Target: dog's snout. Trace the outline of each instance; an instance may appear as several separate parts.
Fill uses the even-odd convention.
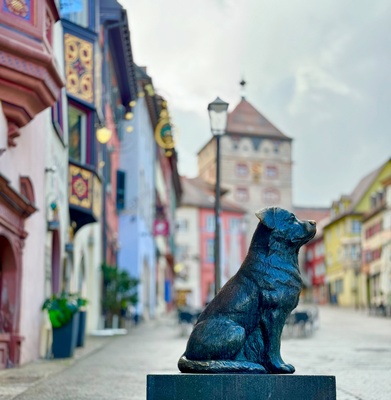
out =
[[[312,225],[316,225],[316,221],[314,220],[309,220],[308,222]]]

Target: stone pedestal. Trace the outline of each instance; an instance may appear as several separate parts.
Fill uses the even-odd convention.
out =
[[[335,376],[278,375],[226,374],[179,374],[156,374],[147,376],[147,400],[272,400],[336,400],[336,385]]]

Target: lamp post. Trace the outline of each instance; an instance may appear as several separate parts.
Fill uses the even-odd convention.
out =
[[[213,102],[208,105],[208,109],[210,121],[211,131],[216,140],[216,172],[215,195],[215,239],[214,243],[215,279],[215,295],[219,292],[221,285],[220,247],[220,226],[221,222],[220,217],[220,138],[225,133],[227,124],[227,112],[229,104],[217,97]]]

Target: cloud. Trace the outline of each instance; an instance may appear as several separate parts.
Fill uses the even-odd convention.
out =
[[[135,61],[141,65],[146,65],[158,92],[167,98],[173,118],[180,131],[180,169],[196,174],[196,153],[210,137],[209,125],[206,107],[217,95],[229,102],[231,110],[240,100],[239,82],[243,73],[247,82],[246,97],[253,105],[287,135],[293,138],[294,178],[294,200],[296,204],[328,205],[342,193],[349,193],[361,178],[384,161],[390,156],[389,135],[391,116],[389,112],[391,79],[389,58],[391,30],[391,2],[384,0],[369,2],[330,0],[324,2],[309,0],[200,0],[196,2],[143,0],[121,0],[128,10]]]

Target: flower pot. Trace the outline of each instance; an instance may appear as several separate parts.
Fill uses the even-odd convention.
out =
[[[84,346],[85,336],[86,324],[87,312],[85,311],[79,311],[79,324],[78,331],[76,347],[82,347]]]
[[[77,311],[73,316],[69,323],[59,328],[53,328],[53,337],[52,350],[53,358],[68,358],[73,356],[76,345],[78,332],[79,322],[79,314]]]

